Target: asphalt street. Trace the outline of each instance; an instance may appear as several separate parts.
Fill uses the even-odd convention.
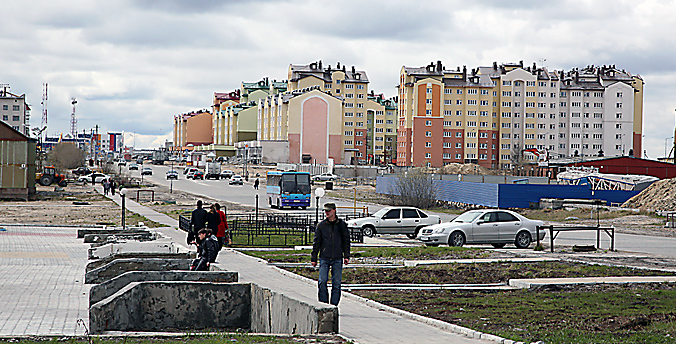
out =
[[[182,172],[184,167],[174,166],[179,173],[179,180],[169,181],[165,179],[165,174],[171,167],[167,165],[146,165],[153,168],[153,176],[143,176],[158,184],[168,186],[172,183],[174,189],[246,205],[255,206],[257,194],[259,198],[259,207],[269,209],[265,188],[265,178],[261,176],[261,187],[256,191],[252,186],[250,181],[242,186],[236,185],[230,186],[226,180],[199,180],[195,181],[186,179]],[[615,246],[616,250],[676,257],[676,238],[641,235],[625,234],[616,233]],[[569,246],[578,245],[596,245],[596,232],[588,231],[562,232],[555,238],[555,245]],[[368,206],[369,212],[373,213],[384,206],[367,203],[357,202],[357,206]],[[601,248],[610,248],[610,241],[608,235],[601,234]],[[315,199],[313,196],[312,207],[304,211],[300,210],[282,210],[286,212],[306,212],[315,213]],[[397,241],[414,244],[419,244],[419,242],[398,236],[390,236]],[[352,202],[330,199],[340,206],[353,206]],[[435,214],[441,216],[443,221],[450,221],[455,215],[441,214]],[[549,233],[543,241],[549,243]],[[139,176],[140,172],[132,171],[134,176]],[[323,199],[320,203],[327,201]]]

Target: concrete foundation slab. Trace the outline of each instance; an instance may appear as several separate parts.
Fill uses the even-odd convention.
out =
[[[129,259],[116,259],[105,265],[90,271],[85,274],[85,284],[97,284],[102,283],[122,274],[129,271],[163,271],[178,270],[189,271],[191,263],[191,259],[162,259],[152,258],[146,259],[133,258]]]

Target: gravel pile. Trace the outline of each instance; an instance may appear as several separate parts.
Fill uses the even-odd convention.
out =
[[[637,195],[629,199],[622,206],[622,207],[643,209],[655,211],[676,211],[676,197],[675,193],[676,189],[676,178],[657,181]]]

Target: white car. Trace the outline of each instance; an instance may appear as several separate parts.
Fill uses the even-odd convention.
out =
[[[348,228],[353,229],[361,230],[364,236],[372,237],[376,234],[404,234],[411,239],[415,239],[421,228],[434,224],[441,223],[440,217],[435,215],[429,215],[417,208],[413,207],[385,207],[368,217],[351,220],[347,222]]]
[[[537,234],[536,226],[544,225],[543,221],[529,219],[513,211],[497,209],[470,210],[458,216],[452,221],[426,227],[422,229],[418,236],[418,240],[429,246],[437,246],[441,244],[447,244],[451,246],[462,246],[466,244],[490,244],[497,248],[501,248],[508,244],[513,244],[518,248],[528,248]],[[540,240],[544,239],[545,231],[540,231]]]
[[[339,178],[337,175],[330,173],[324,173],[322,174],[313,176],[313,180],[316,181],[333,181],[338,179]]]
[[[92,181],[92,175],[94,175],[94,179],[95,183],[100,183],[104,180],[109,178],[111,177],[107,175],[102,173],[95,172],[90,174],[79,177],[78,180],[80,182],[91,183]]]
[[[229,185],[235,185],[233,184],[243,185],[243,180],[241,176],[239,175],[233,175],[229,180]]]

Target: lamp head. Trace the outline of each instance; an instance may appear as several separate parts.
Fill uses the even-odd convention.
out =
[[[120,191],[120,193],[123,197],[124,196],[126,195],[128,190],[126,188],[122,188]]]

